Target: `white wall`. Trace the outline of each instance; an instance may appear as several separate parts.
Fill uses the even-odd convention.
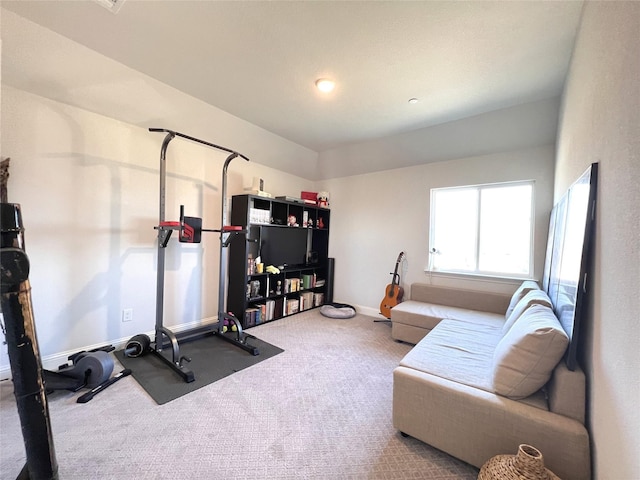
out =
[[[316,169],[317,153],[254,125],[156,80],[4,9],[0,9],[0,18],[3,43],[2,57],[3,83],[41,96],[141,127],[161,127],[171,129],[221,145],[240,150],[255,162],[304,178],[312,179]],[[158,61],[171,62],[159,52]],[[220,87],[212,83],[211,89]]]
[[[156,258],[154,226],[158,215],[158,162],[163,135],[4,85],[2,89],[2,120],[12,126],[2,130],[3,153],[12,157],[9,199],[22,204],[26,229],[27,250],[31,260],[34,307],[42,355],[46,357],[99,344],[115,342],[154,328]],[[298,195],[299,190],[330,190],[332,207],[330,255],[336,258],[336,300],[356,304],[375,316],[399,251],[404,250],[408,256],[402,270],[405,287],[417,280],[472,288],[513,292],[514,283],[429,278],[426,273],[430,188],[525,179],[536,180],[536,278],[541,274],[553,185],[553,145],[517,151],[491,154],[314,183],[258,164],[237,159],[230,164],[229,195],[242,193],[256,175],[263,178],[272,194]],[[207,235],[200,246],[169,243],[167,262],[166,324],[184,326],[215,317],[217,311],[218,243],[216,235]],[[185,203],[187,215],[202,216],[206,227],[220,225],[220,176],[225,154],[175,138],[169,146],[167,218],[177,218],[179,203]],[[134,322],[121,323],[121,310],[134,308]],[[8,368],[5,356],[0,367]]]
[[[2,90],[2,154],[10,157],[9,201],[22,204],[27,252],[31,262],[31,280],[34,311],[41,353],[44,357],[126,339],[137,333],[153,331],[155,322],[156,234],[153,228],[158,222],[160,148],[164,135],[3,85]],[[219,236],[206,233],[200,245],[180,244],[173,238],[167,250],[165,325],[187,325],[216,317],[218,305]],[[225,153],[176,138],[169,145],[167,153],[167,220],[178,220],[180,204],[185,204],[186,215],[202,217],[205,228],[219,228],[221,220],[221,176]],[[245,193],[254,176],[263,177],[267,189],[275,195],[299,195],[300,190],[312,190],[313,182],[255,163],[236,158],[229,164],[228,195]],[[133,307],[133,322],[121,322],[121,310]],[[249,134],[242,144],[234,145],[240,152],[252,140]],[[0,369],[6,374],[8,359],[2,355]]]
[[[415,281],[454,285],[470,289],[514,292],[516,283],[487,280],[455,279],[444,276],[432,277],[423,272],[428,262],[430,188],[535,179],[535,278],[540,279],[543,269],[549,214],[552,206],[554,147],[550,145],[528,149],[453,160],[324,181],[319,183],[319,188],[331,192],[331,226],[330,255],[336,259],[335,300],[370,309],[368,313],[375,315],[388,283],[399,251],[406,251],[407,260],[401,271],[405,291]]]
[[[501,151],[515,151],[555,143],[560,97],[523,104],[412,131],[355,144],[351,144],[320,152],[318,159],[318,179],[328,179],[419,165],[427,163],[483,155]]]
[[[158,221],[158,170],[162,134],[147,132],[148,126],[169,128],[239,151],[253,160],[249,163],[236,158],[229,167],[228,195],[247,193],[254,176],[265,179],[265,190],[275,195],[299,195],[300,190],[310,190],[318,154],[187,95],[6,10],[0,9],[2,32],[2,99],[0,153],[11,158],[9,200],[23,205],[27,251],[32,265],[31,282],[40,349],[47,368],[55,368],[73,351],[126,339],[136,333],[152,331],[155,323],[156,236],[153,227]],[[217,316],[219,245],[217,235],[208,233],[200,246],[170,243],[167,252],[165,324],[182,328]],[[220,227],[222,165],[227,154],[175,138],[168,148],[167,219],[177,219],[181,202],[185,205],[187,215],[204,217],[204,227]],[[0,352],[0,379],[8,375],[8,361],[5,346]],[[121,310],[133,307],[133,322],[121,323]]]
[[[584,329],[586,344],[583,356],[588,379],[588,415],[594,465],[594,479],[638,479],[640,464],[637,448],[640,444],[640,377],[638,370],[640,359],[640,177],[640,2],[590,2],[586,4],[566,86],[558,140],[555,197],[559,197],[573,180],[593,162],[599,162],[599,178],[595,244],[595,266],[592,277],[589,313]]]

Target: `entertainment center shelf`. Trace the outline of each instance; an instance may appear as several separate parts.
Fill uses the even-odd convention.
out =
[[[269,321],[275,320],[323,305],[326,298],[327,287],[330,210],[314,205],[252,195],[237,195],[232,197],[231,212],[231,224],[243,227],[246,232],[230,243],[229,256],[229,283],[227,295],[227,307],[242,323],[244,329]],[[257,257],[261,259],[263,271],[259,272],[255,261]],[[266,272],[270,264],[279,269],[279,273]]]

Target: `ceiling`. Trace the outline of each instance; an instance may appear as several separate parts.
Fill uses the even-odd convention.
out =
[[[557,97],[562,90],[582,9],[582,1],[286,1],[153,1],[123,0],[116,15],[94,1],[1,1],[4,8],[222,110],[316,152],[403,133],[533,101]],[[330,77],[338,83],[331,94],[318,93],[313,84],[318,77]],[[409,104],[409,98],[417,98],[419,103]]]

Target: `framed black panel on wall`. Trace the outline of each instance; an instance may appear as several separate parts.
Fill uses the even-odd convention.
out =
[[[598,167],[598,163],[593,163],[570,187],[554,207],[551,212],[543,281],[543,287],[551,299],[554,306],[554,311],[570,340],[566,355],[566,365],[571,370],[575,370],[578,362],[578,350],[581,325],[584,321],[585,302],[589,289],[589,274],[593,264],[592,237],[594,233]]]

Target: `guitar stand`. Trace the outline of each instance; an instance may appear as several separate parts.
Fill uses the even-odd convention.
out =
[[[391,320],[386,318],[381,320],[379,319],[373,319],[374,323],[391,323]]]
[[[226,225],[227,198],[226,198],[228,165],[234,158],[239,157],[249,161],[247,157],[229,149],[171,130],[150,127],[149,132],[162,132],[167,134],[162,143],[160,158],[159,224],[155,228],[158,232],[156,308],[155,340],[150,352],[158,357],[169,367],[182,377],[185,382],[189,383],[195,380],[195,374],[184,365],[192,360],[180,354],[180,341],[194,340],[208,335],[218,335],[223,339],[241,348],[255,356],[259,354],[258,349],[248,344],[247,339],[256,337],[243,333],[241,323],[231,314],[224,311],[225,301],[224,297],[226,278],[226,258],[224,251],[235,236],[247,232],[240,227]],[[165,250],[174,229],[179,232],[179,243],[200,243],[202,232],[215,232],[220,234],[220,269],[219,274],[218,319],[217,328],[208,326],[200,327],[176,334],[163,325]],[[166,152],[168,145],[176,136],[223,151],[230,152],[224,163],[222,177],[222,212],[221,229],[202,229],[202,218],[184,216],[184,205],[180,207],[180,222],[165,221],[166,165]],[[227,335],[223,331],[225,320],[231,325],[236,325],[237,331]],[[162,353],[164,348],[171,346],[171,359]]]

